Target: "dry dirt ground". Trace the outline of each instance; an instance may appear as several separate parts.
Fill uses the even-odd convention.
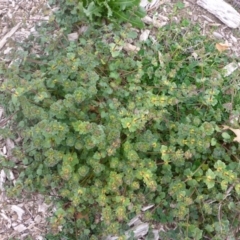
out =
[[[5,191],[7,184],[14,184],[17,178],[18,173],[12,172],[8,172],[0,168],[0,240],[19,239],[43,239],[48,226],[46,220],[51,214],[54,208],[51,204],[47,204],[44,196],[35,193],[31,194],[24,192],[18,198],[8,198]],[[240,28],[232,29],[228,27],[207,11],[197,5],[197,0],[159,0],[157,4],[148,8],[148,13],[150,20],[154,22],[158,28],[172,21],[179,21],[184,18],[201,25],[201,34],[207,35],[215,41],[217,40],[222,43],[227,43],[229,46],[228,54],[240,57]],[[13,41],[20,42],[32,33],[35,33],[35,25],[48,20],[54,9],[47,4],[47,0],[0,0],[0,61],[4,61],[6,64],[10,64],[11,60],[8,55],[16,46]],[[11,154],[11,150],[18,141],[12,141],[9,139],[5,140],[0,137],[0,154],[9,157]],[[4,113],[4,109],[0,108],[0,128],[4,128],[9,122]],[[240,13],[240,0],[229,0],[228,2]],[[163,230],[164,226],[160,225],[156,226],[156,230]],[[145,224],[145,230],[148,231],[148,224]],[[0,78],[0,84],[4,80]],[[178,3],[182,1],[184,5]],[[155,240],[159,239],[156,235]],[[176,16],[176,8],[178,8]]]

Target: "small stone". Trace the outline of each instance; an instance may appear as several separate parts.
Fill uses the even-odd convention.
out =
[[[221,39],[223,39],[223,37],[220,33],[216,32],[213,32],[213,36],[216,38]]]

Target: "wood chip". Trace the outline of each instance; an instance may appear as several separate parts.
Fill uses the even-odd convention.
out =
[[[27,228],[22,224],[20,224],[18,225],[14,227],[13,227],[15,231],[20,232],[22,232],[26,230]]]
[[[141,49],[140,48],[129,43],[126,43],[123,47],[125,51],[130,52],[137,52]]]
[[[233,62],[231,63],[230,63],[223,68],[224,72],[224,77],[226,77],[232,74],[235,70],[239,68],[239,65],[237,63]]]
[[[77,32],[73,32],[75,33],[68,34],[68,40],[71,41],[75,41],[79,38],[79,34]]]
[[[126,232],[125,235],[128,237],[130,237],[130,233],[133,232],[134,234],[134,238],[138,239],[139,238],[145,236],[148,232],[149,228],[149,224],[147,223],[142,223],[138,225]]]
[[[16,205],[12,205],[11,207],[12,211],[16,212],[18,216],[18,220],[22,220],[22,216],[25,212],[23,209]]]
[[[3,191],[4,190],[4,186],[3,185],[6,179],[6,175],[3,169],[2,171],[1,169],[0,174],[0,190]]]
[[[145,30],[141,33],[140,38],[139,36],[140,41],[144,41],[143,42],[147,40],[149,36],[150,32],[151,31],[147,29]]]
[[[216,16],[217,18],[229,27],[232,28],[236,28],[240,26],[240,14],[229,4],[222,0],[198,0],[197,3],[197,4],[205,9],[209,12]]]

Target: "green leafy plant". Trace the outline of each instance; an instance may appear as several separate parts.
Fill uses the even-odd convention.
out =
[[[237,223],[238,212],[236,203],[240,195],[239,168],[239,144],[233,143],[230,138],[222,136],[221,125],[228,121],[230,113],[225,111],[224,104],[231,102],[233,111],[240,113],[239,100],[233,94],[229,95],[229,79],[224,77],[219,71],[227,62],[227,58],[217,53],[213,44],[204,37],[197,35],[198,27],[183,26],[176,25],[166,26],[156,36],[156,42],[138,43],[140,51],[136,53],[127,53],[122,50],[115,53],[115,46],[124,44],[129,36],[137,35],[131,28],[115,28],[112,24],[99,28],[92,25],[79,41],[68,43],[62,36],[53,49],[51,42],[45,39],[43,46],[46,53],[39,57],[30,54],[21,64],[17,62],[8,68],[2,64],[2,74],[8,80],[1,84],[0,89],[5,106],[9,113],[14,113],[14,118],[17,123],[13,131],[23,137],[23,142],[12,153],[22,163],[16,166],[21,172],[17,184],[8,190],[8,194],[15,195],[23,188],[30,191],[38,191],[43,194],[48,194],[53,190],[58,194],[55,198],[57,205],[57,210],[50,223],[53,232],[57,233],[59,225],[63,226],[63,232],[72,239],[84,239],[84,235],[91,239],[98,239],[108,234],[123,235],[122,226],[132,215],[140,213],[143,205],[151,203],[156,204],[148,218],[165,223],[177,222],[177,229],[168,234],[179,239],[202,239],[204,235],[214,239],[225,237]],[[2,158],[1,163],[3,167],[11,167],[9,159]]]
[[[90,0],[92,1],[86,0],[63,0],[59,3],[66,10],[61,9],[59,12],[60,14],[64,12],[69,14],[64,14],[64,19],[59,19],[65,21],[65,17],[69,18],[70,15],[76,19],[80,17],[85,16],[92,22],[96,22],[96,20],[104,20],[113,22],[118,24],[122,22],[126,23],[130,23],[134,26],[139,28],[143,28],[144,24],[141,19],[146,15],[145,11],[140,5],[140,0]],[[49,2],[53,4],[56,2],[53,0]]]

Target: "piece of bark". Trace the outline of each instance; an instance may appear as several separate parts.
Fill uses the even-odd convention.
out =
[[[75,41],[79,38],[79,34],[76,32],[68,34],[68,40],[71,41]]]
[[[147,29],[145,30],[141,33],[140,38],[139,36],[140,41],[144,41],[143,42],[147,40],[149,36],[150,32],[151,31]]]
[[[240,26],[240,14],[229,4],[222,0],[198,0],[197,3],[197,4],[205,9],[209,12],[216,16],[217,18],[229,27],[232,28],[236,28]]]

